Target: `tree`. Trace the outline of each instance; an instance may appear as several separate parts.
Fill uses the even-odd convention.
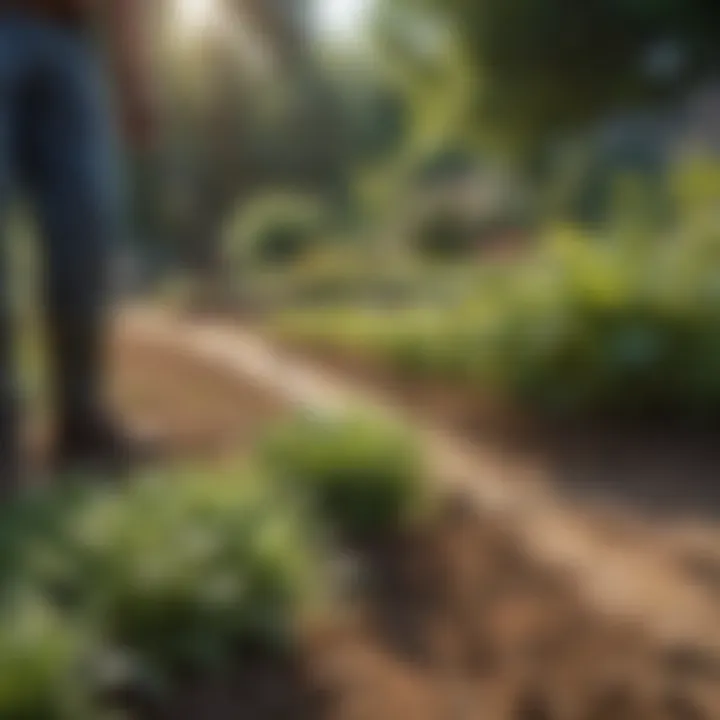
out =
[[[506,146],[518,153],[533,153],[546,142],[586,126],[620,108],[662,100],[686,88],[694,80],[714,74],[720,66],[720,5],[700,0],[478,0],[389,0],[391,5],[432,12],[451,27],[475,69],[476,86],[476,118]]]

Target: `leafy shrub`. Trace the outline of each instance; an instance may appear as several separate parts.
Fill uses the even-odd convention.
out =
[[[478,157],[470,148],[451,144],[450,146],[444,147],[437,151],[421,158],[415,173],[417,182],[431,186],[469,176],[478,169]]]
[[[617,235],[590,236],[576,230],[551,230],[535,251],[479,282],[470,297],[436,307],[433,312],[388,311],[371,316],[351,310],[335,313],[324,334],[308,315],[293,330],[297,336],[305,328],[328,344],[335,333],[335,342],[348,347],[351,330],[353,346],[368,351],[404,371],[463,380],[518,401],[559,413],[605,412],[639,414],[658,412],[708,415],[720,406],[720,234],[704,220],[653,240],[625,231]]]
[[[254,477],[196,477],[191,473],[185,478],[147,479],[117,496],[107,492],[95,493],[75,505],[51,533],[43,533],[25,542],[24,565],[31,582],[68,612],[93,619],[111,647],[124,649],[139,668],[161,673],[179,668],[201,668],[224,661],[243,644],[275,649],[290,640],[294,622],[316,581],[308,527],[298,509],[273,491],[273,485]]]
[[[0,544],[0,717],[16,720],[99,720],[112,704],[112,691],[138,688],[159,689],[180,670],[221,670],[243,650],[281,651],[293,638],[301,613],[318,599],[324,584],[313,539],[318,524],[309,512],[321,508],[344,529],[358,533],[392,528],[409,516],[419,498],[421,475],[415,446],[403,430],[383,420],[356,417],[345,421],[308,418],[280,427],[260,450],[265,467],[199,474],[192,471],[147,477],[117,492],[104,488],[71,488],[0,508]]]
[[[450,259],[465,256],[471,252],[475,238],[472,228],[472,224],[464,217],[451,209],[439,209],[422,217],[415,228],[415,248],[422,256],[436,260]]]
[[[36,593],[24,592],[4,604],[0,613],[0,717],[15,720],[97,720],[102,716],[92,697],[92,685],[86,681],[87,663],[93,648],[89,635],[63,618]]]
[[[653,410],[693,412],[718,405],[717,372],[706,365],[701,380],[695,362],[713,353],[711,340],[720,328],[720,305],[707,294],[718,281],[718,266],[698,267],[683,279],[680,269],[699,250],[659,241],[652,247],[605,239],[599,242],[578,234],[556,234],[531,272],[515,279],[509,300],[499,307],[498,317],[504,331],[504,346],[498,360],[504,371],[504,381],[512,393],[556,409],[573,410],[590,409],[647,412]],[[706,300],[699,304],[691,299],[697,293]]]
[[[514,179],[505,175],[488,171],[476,173],[412,195],[411,209],[403,221],[409,234],[411,248],[422,257],[433,260],[458,260],[474,255],[484,247],[505,243],[509,240],[525,237],[532,215],[532,209],[521,185]]]
[[[326,247],[309,254],[302,260],[294,265],[291,273],[288,273],[280,280],[289,293],[291,302],[311,303],[316,304],[342,301],[348,298],[356,299],[362,297],[363,292],[367,293],[373,277],[372,270],[365,259],[351,247],[340,243],[332,247]]]
[[[417,447],[404,430],[381,418],[354,416],[346,418],[308,416],[291,422],[268,437],[261,451],[262,462],[273,472],[285,478],[294,487],[307,490],[315,503],[338,528],[352,535],[362,535],[375,531],[385,531],[398,527],[414,512],[422,493],[422,471]]]
[[[697,227],[702,227],[710,231],[717,226],[720,201],[720,164],[716,160],[705,155],[699,156],[689,156],[680,161],[669,179],[670,193],[676,212],[685,224],[691,223]]]
[[[327,226],[326,213],[321,203],[310,197],[279,194],[271,194],[253,201],[247,206],[241,206],[229,223],[227,228],[225,242],[230,261],[235,264],[251,261],[269,265],[283,265],[296,262],[317,246]]]

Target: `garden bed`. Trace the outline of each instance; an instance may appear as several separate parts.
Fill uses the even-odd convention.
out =
[[[239,706],[250,720],[270,718],[342,720],[346,718],[440,720],[457,713],[460,717],[510,720],[532,718],[712,718],[720,711],[715,660],[694,647],[658,647],[632,624],[592,614],[583,604],[571,577],[540,566],[524,555],[498,516],[482,515],[460,502],[451,502],[431,520],[410,530],[386,532],[342,551],[354,554],[368,581],[351,582],[342,607],[321,626],[309,629],[298,649],[282,661],[252,657],[227,675],[185,684],[162,719],[235,718]],[[382,369],[367,371],[348,365],[343,369],[377,387]],[[418,385],[406,383],[403,395],[435,413],[438,407],[417,396]],[[397,388],[401,379],[385,378],[386,388]],[[458,391],[455,407],[462,408],[464,396]],[[253,407],[246,395],[244,407]]]
[[[173,563],[184,539],[200,528],[210,529],[222,546],[234,547],[233,519],[248,511],[263,526],[298,510],[285,494],[273,495],[273,478],[294,479],[321,496],[332,490],[333,503],[320,503],[309,521],[280,542],[283,553],[321,544],[320,564],[329,563],[332,602],[298,625],[290,643],[244,643],[219,662],[168,672],[163,682],[126,686],[120,697],[134,720],[398,720],[445,720],[450,717],[496,720],[713,719],[720,713],[719,659],[690,644],[668,646],[651,639],[636,625],[590,611],[571,573],[545,567],[529,557],[500,516],[472,508],[462,500],[436,497],[420,514],[399,523],[402,507],[414,494],[406,480],[418,472],[401,434],[389,441],[382,427],[291,426],[260,445],[267,471],[232,470],[232,450],[251,450],[286,413],[282,404],[255,387],[196,363],[192,358],[145,345],[128,344],[118,351],[120,399],[127,415],[167,427],[177,459],[193,460],[192,477],[170,477],[163,495],[137,488],[126,498],[128,514],[114,531],[113,498],[100,501],[102,523],[89,523],[101,537],[94,556],[100,567],[130,568],[148,552]],[[224,644],[233,634],[202,604],[200,634]],[[181,587],[193,596],[206,585],[208,565],[192,562],[187,568],[198,578]],[[247,496],[241,485],[254,476],[271,492],[269,504]],[[82,714],[64,713],[59,706],[33,718],[81,720]],[[154,615],[150,630],[164,617],[173,617],[173,595],[160,595],[167,610]],[[222,466],[230,484],[218,498],[213,493]],[[376,516],[346,510],[359,507],[385,509]],[[163,509],[166,502],[179,511],[180,526]],[[289,578],[283,562],[274,566],[278,578]],[[167,652],[175,653],[173,633],[165,636]],[[222,442],[208,441],[218,432]]]
[[[654,646],[637,628],[590,614],[578,599],[571,580],[530,563],[493,517],[481,517],[459,505],[449,508],[428,528],[377,540],[360,552],[370,579],[362,598],[355,597],[354,612],[333,622],[307,639],[290,662],[253,661],[225,677],[186,686],[166,712],[146,716],[155,720],[229,720],[241,716],[250,720],[290,719],[307,720],[444,720],[449,717],[518,720],[578,718],[582,720],[675,720],[715,718],[720,711],[717,666],[697,649]]]

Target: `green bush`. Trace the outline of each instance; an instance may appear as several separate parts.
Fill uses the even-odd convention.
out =
[[[395,529],[408,520],[418,508],[423,486],[423,475],[418,448],[405,430],[381,418],[357,415],[346,418],[309,416],[292,421],[268,437],[261,450],[261,459],[270,471],[286,479],[293,487],[308,492],[312,500],[338,529],[353,536]]]
[[[703,244],[707,253],[714,240],[694,246],[688,237],[684,246],[659,239],[653,246],[608,238],[597,240],[577,234],[555,234],[530,271],[513,278],[508,297],[498,305],[497,315],[502,331],[501,341],[496,341],[497,361],[503,381],[511,393],[555,410],[605,410],[638,413],[657,411],[692,413],[719,407],[718,370],[711,367],[717,352],[714,340],[720,328],[720,303],[710,295],[718,280],[718,264],[701,268],[691,260]]]
[[[334,245],[317,249],[294,265],[291,272],[283,274],[279,281],[283,288],[285,300],[290,303],[315,304],[335,303],[350,299],[358,300],[371,289],[374,270],[355,248],[342,241],[338,241]]]
[[[103,716],[94,701],[91,683],[86,682],[93,646],[89,634],[70,623],[36,593],[24,592],[11,599],[7,599],[0,612],[0,717],[15,720],[98,720]]]
[[[284,322],[297,336],[303,334],[355,348],[383,359],[403,372],[469,382],[484,390],[556,413],[679,413],[685,416],[714,414],[720,407],[720,237],[704,214],[697,224],[687,223],[665,237],[650,238],[624,227],[621,233],[593,236],[574,230],[556,229],[547,234],[535,251],[483,279],[479,274],[474,292],[457,302],[437,305],[433,311],[388,310],[374,315],[346,309],[335,314],[322,332],[323,315],[315,325],[307,314],[294,328],[290,317]]]
[[[24,559],[35,585],[73,611],[96,620],[111,645],[124,648],[141,664],[159,672],[180,667],[202,667],[225,660],[245,642],[270,648],[289,641],[296,615],[315,583],[308,525],[297,508],[274,492],[271,484],[254,477],[199,477],[191,473],[185,478],[147,479],[117,496],[105,492],[92,495],[68,512],[54,534],[42,536],[27,546]]]
[[[249,263],[259,263],[273,266],[291,264],[304,257],[319,244],[328,226],[326,210],[319,201],[311,197],[283,194],[271,194],[249,202],[248,206],[242,205],[228,223],[225,235],[225,246],[230,262],[236,266]]]
[[[354,534],[393,529],[410,517],[421,498],[422,476],[416,446],[403,430],[385,420],[355,416],[346,420],[306,418],[283,425],[262,445],[256,466],[201,474],[196,471],[157,473],[120,489],[74,487],[32,498],[0,508],[0,710],[0,717],[16,720],[98,720],[112,708],[115,692],[130,689],[163,691],[180,671],[220,671],[248,651],[279,652],[290,648],[304,611],[316,609],[325,587],[317,534],[323,530],[319,509],[341,529]]]
[[[419,220],[414,230],[414,247],[421,256],[433,260],[447,260],[466,256],[471,253],[476,239],[471,222],[460,213],[452,209],[445,209],[441,208],[426,214]]]

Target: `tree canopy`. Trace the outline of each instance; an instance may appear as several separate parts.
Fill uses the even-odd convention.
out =
[[[551,138],[586,125],[614,111],[675,95],[696,80],[714,75],[720,64],[720,4],[700,0],[509,0],[389,0],[395,5],[431,11],[448,23],[476,70],[476,116],[490,131],[517,150],[529,150]]]

